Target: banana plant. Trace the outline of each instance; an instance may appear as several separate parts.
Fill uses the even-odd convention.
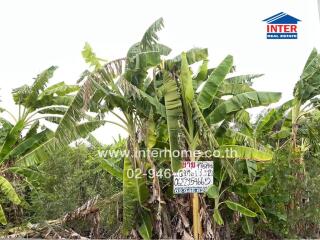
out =
[[[5,177],[10,172],[26,178],[37,175],[37,171],[28,167],[35,166],[42,161],[44,161],[49,154],[60,146],[66,144],[81,137],[86,137],[89,132],[102,125],[103,122],[92,119],[86,114],[87,121],[82,123],[74,121],[75,112],[81,110],[81,108],[76,107],[76,111],[73,108],[78,99],[76,97],[83,94],[74,95],[80,88],[76,85],[68,85],[62,82],[46,87],[49,81],[57,67],[52,66],[38,75],[31,86],[25,85],[13,90],[12,94],[14,101],[18,106],[18,112],[16,115],[5,108],[1,108],[0,113],[0,119],[2,126],[2,138],[0,142],[0,169],[1,175]],[[13,189],[7,177],[7,182],[2,178],[3,190],[7,192],[10,196],[13,196]],[[16,197],[8,199],[16,204],[19,202]],[[51,130],[49,126],[53,127],[54,125],[58,127],[56,131]],[[67,124],[72,120],[74,124]],[[3,213],[1,218],[5,219]],[[5,223],[4,219],[1,223]]]
[[[259,204],[256,198],[264,189],[268,185],[272,178],[267,175],[263,176],[258,180],[253,183],[231,184],[227,185],[225,183],[227,176],[227,169],[218,172],[215,178],[216,183],[210,186],[205,195],[214,203],[213,218],[216,224],[223,225],[225,219],[221,213],[221,211],[226,212],[228,209],[242,215],[240,220],[243,229],[246,234],[253,234],[254,225],[252,218],[259,217],[265,222],[267,218],[262,208]]]
[[[46,141],[46,140],[52,132],[45,126],[41,120],[52,122],[54,123],[57,119],[62,118],[73,98],[71,94],[78,90],[78,86],[74,85],[67,85],[63,82],[47,87],[46,86],[57,67],[53,66],[45,70],[36,77],[34,82],[31,86],[25,85],[21,87],[14,89],[12,94],[14,101],[18,106],[19,110],[17,116],[8,110],[3,108],[1,110],[4,117],[5,113],[10,117],[6,119],[3,117],[1,118],[3,122],[10,126],[0,148],[0,164],[5,163],[8,159],[17,158]],[[26,134],[22,133],[26,130]]]
[[[302,126],[305,126],[308,121],[313,118],[315,112],[317,111],[318,105],[317,97],[320,93],[320,56],[315,48],[313,49],[310,54],[306,62],[301,75],[295,86],[293,93],[293,99],[285,103],[277,109],[272,109],[262,118],[258,127],[259,132],[263,135],[267,132],[272,133],[270,138],[278,142],[276,148],[282,148],[289,145],[291,150],[291,155],[290,157],[292,164],[296,164],[302,171],[293,173],[294,176],[300,178],[301,182],[304,178],[304,157],[310,146],[309,139],[304,137],[304,134],[300,133]],[[296,203],[292,203],[290,207],[292,209],[294,205],[298,205],[301,203],[301,199],[294,199]],[[282,143],[280,147],[280,142]]]
[[[315,97],[320,94],[320,56],[315,48],[313,49],[309,56],[305,65],[302,73],[299,80],[296,84],[294,90],[294,96],[291,114],[292,124],[292,140],[291,144],[292,150],[294,155],[298,155],[298,160],[299,164],[303,164],[302,159],[299,155],[304,154],[299,152],[297,144],[298,141],[297,136],[299,126],[299,122],[304,118],[310,117],[310,113],[316,109],[314,107],[311,101]]]
[[[12,94],[14,101],[18,106],[18,113],[16,114],[4,108],[0,108],[0,116],[2,136],[0,143],[0,155],[1,189],[5,196],[14,204],[20,204],[20,200],[12,185],[9,180],[5,178],[7,171],[22,174],[28,169],[14,167],[17,159],[31,151],[46,141],[52,132],[44,125],[39,121],[42,120],[61,117],[72,97],[68,94],[78,90],[78,86],[74,85],[67,85],[63,82],[47,87],[46,86],[57,67],[53,66],[40,73],[35,79],[31,86],[25,85],[13,90]],[[1,223],[6,224],[6,219],[3,211],[1,207],[0,215]]]
[[[10,201],[14,204],[18,205],[22,202],[21,201],[13,186],[12,185],[5,177],[1,176],[0,177],[0,190],[1,194],[5,197],[5,199]],[[7,224],[7,219],[4,212],[3,208],[0,203],[0,224],[5,225]]]
[[[301,123],[312,117],[313,112],[317,109],[318,105],[316,100],[318,95],[320,94],[320,56],[315,48],[313,49],[310,54],[306,62],[301,75],[295,86],[293,93],[294,98],[286,103],[279,109],[280,111],[269,112],[266,116],[272,120],[274,125],[279,125],[273,137],[276,139],[286,139],[291,138],[290,143],[293,156],[297,156],[296,162],[303,165],[303,159],[299,150],[299,141],[298,132],[300,123]]]
[[[169,146],[171,151],[180,150],[196,150],[206,147],[211,150],[219,148],[222,153],[225,147],[235,148],[239,152],[238,159],[250,159],[258,161],[267,161],[272,159],[272,154],[253,148],[237,145],[219,146],[219,136],[216,131],[225,120],[241,114],[245,109],[260,106],[266,106],[279,100],[281,94],[269,92],[257,92],[250,86],[251,80],[261,75],[249,75],[227,78],[228,73],[234,71],[233,60],[232,56],[228,56],[215,68],[208,68],[208,50],[201,48],[194,48],[171,59],[164,59],[170,52],[170,48],[158,43],[157,32],[164,26],[161,18],[148,28],[141,41],[135,44],[129,49],[126,58],[109,62],[105,64],[96,64],[96,60],[92,61],[92,65],[96,66],[94,71],[89,74],[85,83],[91,86],[89,94],[89,111],[100,113],[101,118],[105,118],[107,112],[119,119],[119,123],[106,120],[107,123],[117,124],[128,132],[128,149],[130,153],[130,158],[124,160],[124,166],[122,179],[124,192],[128,195],[123,202],[124,215],[123,232],[127,236],[136,225],[137,221],[140,225],[140,234],[144,236],[151,236],[150,229],[148,209],[146,201],[147,193],[144,187],[150,183],[143,176],[140,182],[128,178],[127,171],[138,170],[144,173],[148,163],[143,159],[137,158],[136,154],[145,143],[139,141],[139,133],[149,132],[145,128],[151,124],[145,124],[149,119],[152,112],[154,129],[159,129],[166,125],[168,137],[165,141]],[[196,239],[202,239],[202,229],[199,214],[200,203],[198,194],[192,194],[193,210],[193,234]],[[181,168],[182,159],[171,154],[171,168],[174,173]],[[203,61],[198,73],[194,75],[190,66],[191,64]],[[230,168],[229,160],[225,160],[223,155],[221,162],[225,168]],[[94,59],[95,54],[86,52],[87,59]],[[134,208],[142,217],[138,218],[131,212]],[[115,172],[111,165],[107,167],[110,173]],[[147,143],[149,147],[155,144],[158,140],[152,140],[153,144]],[[228,95],[232,95],[228,100],[224,97]],[[192,159],[192,161],[203,159]],[[154,73],[150,77],[150,72]]]
[[[310,54],[303,69],[302,73],[294,88],[292,104],[290,111],[287,116],[287,119],[292,122],[285,121],[283,125],[283,129],[291,129],[290,139],[291,155],[290,157],[293,164],[297,165],[300,170],[293,173],[293,176],[297,178],[301,181],[305,181],[305,171],[304,156],[310,147],[310,141],[302,136],[304,135],[299,133],[302,125],[309,120],[312,119],[315,112],[318,106],[315,100],[320,93],[320,56],[316,49],[313,49]],[[300,207],[303,203],[301,193],[295,192],[291,203],[289,207],[291,209]],[[282,137],[289,137],[278,134]]]
[[[129,49],[126,57],[118,60],[108,62],[105,64],[98,59],[93,52],[91,48],[87,43],[83,52],[85,59],[90,65],[94,66],[94,70],[88,74],[84,84],[91,85],[90,91],[85,92],[88,96],[88,109],[92,112],[97,112],[100,119],[109,124],[113,124],[125,130],[128,134],[128,140],[127,149],[130,154],[123,161],[123,169],[119,170],[111,162],[107,160],[103,162],[104,167],[109,173],[115,175],[119,181],[122,181],[124,194],[123,201],[123,223],[122,232],[124,236],[129,236],[132,229],[138,229],[141,236],[149,240],[152,235],[150,224],[151,219],[150,212],[147,201],[149,197],[149,193],[147,187],[147,180],[144,175],[136,176],[139,173],[145,173],[146,167],[146,163],[138,155],[141,145],[138,134],[141,130],[142,126],[149,117],[152,112],[161,117],[165,117],[165,107],[157,98],[156,94],[149,94],[149,90],[154,83],[148,82],[148,70],[158,65],[161,61],[160,57],[169,54],[171,49],[161,44],[157,43],[157,37],[156,32],[161,30],[164,21],[160,18],[151,25],[147,30],[140,41],[136,43]],[[119,122],[112,121],[107,118],[112,114]],[[128,177],[132,171],[136,175],[133,177]]]
[[[164,95],[166,103],[168,127],[168,131],[174,133],[169,139],[171,148],[177,149],[178,135],[178,131],[177,127],[181,128],[186,140],[188,149],[194,151],[201,145],[207,143],[207,147],[212,149],[217,148],[222,152],[227,147],[235,149],[238,153],[235,158],[258,161],[267,161],[272,159],[272,154],[253,148],[234,145],[219,145],[217,138],[212,127],[230,117],[248,108],[259,106],[266,106],[279,100],[281,95],[280,93],[266,92],[256,92],[247,84],[241,83],[244,85],[239,88],[241,78],[246,79],[242,76],[225,81],[227,75],[233,68],[233,58],[229,55],[214,69],[207,74],[207,78],[203,77],[204,73],[202,71],[202,89],[194,91],[194,87],[199,85],[199,73],[194,77],[192,75],[189,64],[195,63],[193,58],[188,62],[188,53],[182,53],[181,57],[176,59],[181,59],[181,63],[174,68],[168,64],[174,71],[167,68],[168,73],[164,71],[163,76],[169,78],[169,80],[165,80]],[[197,194],[193,194],[192,201],[193,211],[194,239],[202,239],[202,232],[199,214],[199,199]],[[173,172],[178,170],[179,165],[175,162],[173,165]],[[221,96],[232,95],[230,99],[224,100]],[[227,168],[227,160],[222,160],[222,164]],[[254,78],[251,74],[247,79]],[[193,79],[198,82],[193,85]],[[178,61],[169,60],[170,63]],[[237,88],[232,85],[237,83]],[[179,85],[181,90],[176,90]],[[200,68],[201,71],[207,68]],[[175,75],[180,77],[175,79]],[[200,160],[191,158],[191,160]],[[171,161],[177,161],[175,158]],[[235,204],[229,203],[230,206]],[[203,64],[207,64],[206,60]]]

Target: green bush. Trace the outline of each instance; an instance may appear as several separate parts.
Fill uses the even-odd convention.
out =
[[[51,156],[50,160],[45,162],[39,167],[39,171],[45,176],[41,182],[38,182],[36,187],[27,198],[31,207],[29,211],[29,215],[28,220],[34,223],[40,222],[51,219],[56,219],[77,208],[93,197],[99,195],[99,199],[107,199],[121,191],[121,184],[113,177],[100,167],[100,163],[96,158],[97,154],[96,150],[91,149],[84,145],[80,145],[73,148],[67,147],[63,150]],[[111,204],[103,207],[101,214],[101,229],[103,233],[108,235],[117,230],[119,223],[118,209],[121,205]],[[85,222],[72,223],[72,227],[80,234],[90,230]]]

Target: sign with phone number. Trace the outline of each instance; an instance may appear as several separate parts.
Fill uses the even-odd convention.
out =
[[[193,193],[201,193],[206,192],[209,186],[213,184],[213,161],[183,161],[183,168],[177,172],[173,174],[174,178],[174,194]]]

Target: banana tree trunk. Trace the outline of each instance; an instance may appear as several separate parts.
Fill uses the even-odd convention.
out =
[[[194,238],[195,240],[199,240],[202,239],[202,229],[200,217],[200,205],[198,193],[193,193],[192,196],[192,200],[193,218],[193,232]]]
[[[301,105],[300,101],[296,101],[292,109],[292,130],[291,149],[291,153],[292,157],[291,157],[294,168],[293,169],[294,171],[292,175],[299,181],[304,181],[305,178],[303,169],[304,163],[303,154],[300,149],[298,145],[298,132],[299,126],[298,122],[299,120],[299,116],[301,112]],[[289,206],[290,210],[299,208],[302,201],[302,193],[300,189],[294,190],[293,197],[292,201]]]
[[[199,197],[198,193],[193,193],[191,197],[192,199],[192,205],[193,223],[193,235],[195,240],[201,240],[202,238],[202,229],[200,215],[200,204]],[[191,161],[196,161],[192,153],[190,157],[191,159]],[[190,151],[193,153],[194,150]]]
[[[294,105],[292,109],[292,133],[291,144],[291,148],[292,158],[294,163],[300,163],[300,158],[299,149],[297,145],[297,141],[298,129],[299,128],[298,123],[300,112],[301,104],[298,100]]]

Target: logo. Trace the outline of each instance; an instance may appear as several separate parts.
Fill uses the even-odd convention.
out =
[[[281,12],[268,18],[263,20],[263,21],[267,23],[267,39],[296,39],[298,38],[298,34],[297,29],[298,25],[297,25],[300,20],[283,12]]]

